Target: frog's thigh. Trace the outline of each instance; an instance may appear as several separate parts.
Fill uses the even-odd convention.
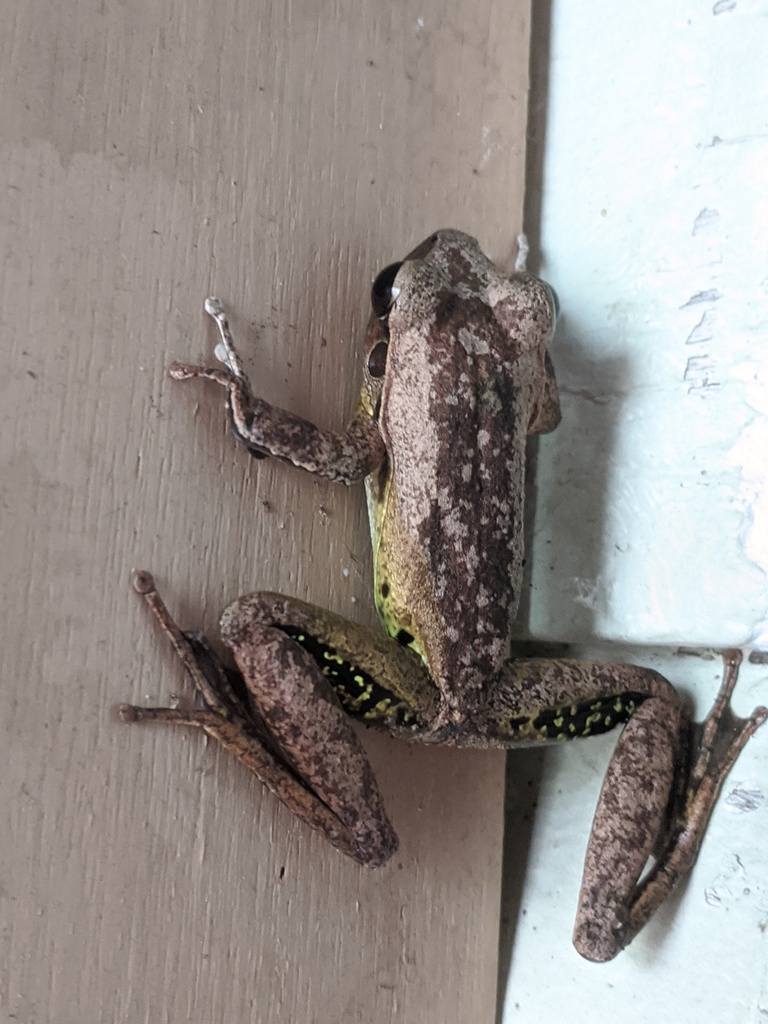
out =
[[[587,849],[574,934],[574,944],[581,954],[590,960],[605,961],[616,955],[631,940],[630,913],[638,881],[666,821],[666,814],[675,779],[680,745],[681,709],[677,696],[671,688],[669,695],[657,695],[648,699],[638,708],[625,726],[607,770],[597,807]]]
[[[330,678],[301,643],[308,625],[333,632],[343,621],[311,606],[278,595],[260,594],[245,595],[225,610],[221,622],[222,639],[232,648],[239,668],[267,726],[297,773],[353,833],[369,864],[383,864],[397,848],[397,838],[389,822],[373,773],[355,732],[331,684]],[[356,629],[352,624],[343,623],[346,631]]]

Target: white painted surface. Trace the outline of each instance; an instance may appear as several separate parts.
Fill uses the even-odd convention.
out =
[[[535,637],[606,645],[601,657],[655,665],[693,699],[700,719],[719,685],[720,662],[673,656],[677,646],[768,645],[768,63],[768,2],[613,3],[602,0],[554,0],[552,15],[540,272],[558,292],[563,314],[553,353],[565,411],[561,427],[539,448],[530,630]],[[615,736],[546,754],[519,913],[515,922],[504,1021],[578,1023],[604,1020],[756,1023],[768,1017],[768,725],[752,742],[727,781],[690,882],[612,965],[587,965],[569,945],[588,827]],[[768,665],[743,669],[735,705],[742,714],[768,699]],[[523,754],[518,784],[524,790],[534,762]]]
[[[554,4],[543,214],[541,273],[557,288],[563,312],[555,360],[564,398],[564,425],[542,447],[543,470],[538,477],[541,530],[536,553],[542,578],[547,564],[565,586],[534,591],[532,633],[559,639],[596,636],[639,643],[768,644],[768,487],[768,57],[768,4],[742,2],[714,16],[711,3],[618,5],[580,1]],[[583,608],[592,623],[585,629]]]

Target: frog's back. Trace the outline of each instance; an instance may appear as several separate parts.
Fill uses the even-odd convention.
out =
[[[421,305],[415,316],[411,304],[390,313],[390,342],[379,424],[388,450],[388,462],[369,486],[374,548],[376,604],[388,632],[421,653],[436,682],[461,675],[472,688],[493,677],[505,656],[509,622],[518,604],[522,560],[524,451],[528,429],[544,376],[544,338],[532,343],[520,330],[513,301],[506,319],[488,301],[487,294],[500,278],[480,283],[465,276],[440,288],[418,289],[413,300]]]

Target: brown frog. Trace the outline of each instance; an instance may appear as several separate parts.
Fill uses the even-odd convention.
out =
[[[383,865],[398,846],[352,718],[406,740],[474,747],[508,747],[595,735],[624,724],[601,792],[588,847],[574,936],[575,948],[590,960],[607,961],[630,942],[693,862],[720,787],[743,745],[768,714],[760,707],[747,719],[735,718],[729,704],[741,655],[726,651],[724,683],[698,739],[675,689],[655,671],[625,665],[508,657],[508,630],[518,604],[522,575],[524,459],[527,435],[552,431],[560,418],[555,376],[546,350],[555,326],[555,305],[548,285],[523,272],[505,276],[487,259],[474,239],[456,230],[442,230],[380,273],[373,284],[363,387],[357,412],[345,433],[331,433],[253,396],[218,299],[205,302],[222,338],[215,352],[226,369],[174,364],[169,372],[178,381],[200,376],[223,385],[234,436],[256,457],[272,456],[342,484],[366,479],[373,548],[374,598],[386,635],[290,597],[260,591],[237,599],[221,616],[221,638],[233,650],[237,671],[223,666],[200,634],[182,632],[170,618],[147,572],[137,573],[136,584],[168,633],[198,692],[202,706],[194,710],[121,706],[123,720],[173,722],[200,727],[234,752],[297,814],[360,864]],[[639,883],[652,851],[659,859]]]

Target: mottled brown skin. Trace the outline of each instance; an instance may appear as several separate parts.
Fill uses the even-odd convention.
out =
[[[696,748],[692,750],[690,722],[672,685],[652,670],[623,665],[596,665],[566,660],[508,660],[508,630],[519,600],[523,553],[523,479],[526,436],[553,430],[560,418],[555,379],[546,348],[554,330],[554,303],[547,285],[524,273],[505,276],[484,256],[475,240],[457,231],[440,231],[379,275],[372,288],[372,312],[366,336],[366,369],[359,409],[345,433],[330,433],[253,396],[217,299],[205,305],[219,326],[221,370],[174,363],[172,377],[211,379],[226,387],[232,432],[257,458],[269,455],[340,483],[366,479],[373,545],[375,603],[388,637],[291,598],[261,592],[243,596],[222,613],[221,636],[233,651],[238,673],[227,673],[198,635],[181,633],[161,603],[149,573],[138,574],[137,588],[143,593],[182,659],[206,707],[198,711],[121,707],[122,718],[198,725],[231,749],[300,817],[361,864],[383,864],[398,846],[372,773],[349,720],[354,717],[408,740],[468,746],[515,746],[597,734],[626,722],[607,773],[588,846],[574,937],[578,951],[590,960],[608,960],[628,944],[693,862],[722,781],[746,741],[768,714],[760,707],[746,721],[733,717],[729,703],[740,655],[727,651],[725,681]],[[641,885],[637,883],[652,851],[659,859]]]

